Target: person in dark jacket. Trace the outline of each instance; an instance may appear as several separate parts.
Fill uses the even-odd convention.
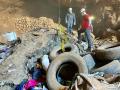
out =
[[[42,67],[41,60],[41,58],[37,59],[37,61],[35,63],[37,64],[35,66],[31,68],[32,69],[28,71],[29,73],[29,75],[31,78],[27,80],[23,80],[18,86],[17,84],[15,90],[34,90],[31,88],[35,88],[34,87],[38,85],[36,84],[42,83],[40,84],[46,85],[46,81],[45,76],[46,74]]]
[[[46,73],[42,67],[41,61],[42,61],[40,57],[39,59],[36,59],[38,60],[34,63],[36,63],[35,67],[32,67],[30,71],[29,69],[29,74],[31,75],[32,79],[36,80],[40,82],[44,82],[45,81],[45,77]]]
[[[76,25],[76,20],[75,13],[73,13],[72,8],[69,8],[68,12],[69,11],[66,15],[65,18],[65,22],[67,25],[67,32],[71,34],[72,32],[73,25]]]

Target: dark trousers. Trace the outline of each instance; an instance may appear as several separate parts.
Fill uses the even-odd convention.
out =
[[[93,48],[94,47],[91,35],[91,30],[83,29],[82,29],[78,31],[78,42],[79,44],[82,40],[82,38],[81,33],[85,33],[85,39],[87,43],[88,41],[88,48]]]
[[[67,31],[70,35],[72,33],[73,25],[72,24],[68,24],[67,27]]]

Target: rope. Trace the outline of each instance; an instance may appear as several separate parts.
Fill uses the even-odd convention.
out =
[[[59,25],[59,29],[58,34],[60,36],[61,42],[61,48],[64,53],[65,50],[65,44],[67,41],[67,36],[64,29],[61,25]]]
[[[60,26],[61,20],[61,2],[60,1],[62,0],[58,0],[58,12],[59,10],[58,15],[58,22]]]
[[[72,0],[69,0],[69,5],[70,3],[69,7],[71,7],[72,3],[71,5]]]
[[[61,41],[61,48],[64,53],[65,50],[65,44],[67,41],[67,36],[66,36],[64,28],[61,26],[61,2],[60,1],[62,0],[59,0],[58,3],[58,7],[59,11],[58,16],[59,30],[58,32],[57,32],[60,37]]]

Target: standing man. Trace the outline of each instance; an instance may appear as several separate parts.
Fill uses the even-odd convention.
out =
[[[88,43],[88,50],[92,51],[94,46],[93,45],[92,37],[91,36],[91,32],[93,32],[93,28],[90,15],[86,13],[85,7],[84,9],[83,7],[80,11],[83,17],[82,18],[82,22],[80,26],[81,26],[80,30],[78,32],[78,42],[81,42],[81,33],[85,32],[83,33],[85,33],[86,40]]]
[[[68,11],[70,11],[66,14],[65,21],[66,25],[67,23],[67,32],[71,34],[72,32],[73,25],[76,25],[76,19],[75,15],[72,11],[72,8],[69,8]]]

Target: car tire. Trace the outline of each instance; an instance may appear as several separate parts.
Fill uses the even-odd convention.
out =
[[[110,44],[101,46],[95,50],[95,55],[96,59],[103,61],[105,60],[110,61],[114,60],[115,59],[119,59],[120,57],[120,43],[116,43],[118,44]]]
[[[63,63],[71,62],[75,64],[76,65],[78,69],[78,73],[88,73],[87,65],[86,64],[82,57],[74,53],[66,52],[58,56],[57,57],[56,59],[52,61],[49,67],[47,74],[47,83],[49,90],[64,90],[62,89],[67,87],[69,86],[65,86],[61,84],[57,81],[56,75],[58,70]]]
[[[61,46],[57,46],[55,47],[54,47],[52,51],[50,53],[50,60],[54,60],[57,56],[63,53],[64,53],[63,51],[62,53]],[[78,54],[79,54],[79,50],[77,46],[73,44],[65,44],[65,52],[71,52]]]
[[[94,70],[92,71],[97,72],[103,72],[107,74],[116,74],[120,73],[120,64],[118,60],[115,60],[101,67]]]

